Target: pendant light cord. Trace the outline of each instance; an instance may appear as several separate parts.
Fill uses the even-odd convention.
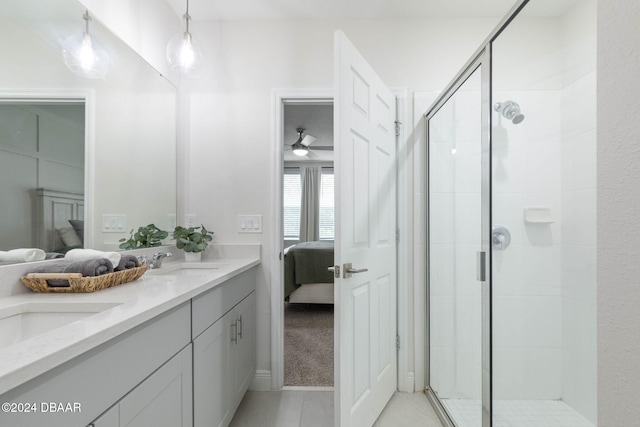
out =
[[[85,33],[88,34],[89,32],[89,22],[91,19],[90,15],[89,17],[88,9],[86,9],[84,15],[83,13],[83,18],[85,21]]]
[[[191,16],[190,18],[189,11],[189,0],[186,0],[186,11],[184,17],[186,20],[186,33],[189,34],[190,34],[189,27]]]

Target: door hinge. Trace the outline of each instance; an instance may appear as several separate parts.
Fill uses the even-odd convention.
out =
[[[396,335],[396,349],[399,350],[400,348],[400,339],[399,335]]]
[[[397,120],[393,123],[395,123],[395,128],[396,136],[400,136],[400,133],[402,122],[401,122]]]
[[[396,243],[399,243],[400,241],[400,230],[398,226],[396,229]]]

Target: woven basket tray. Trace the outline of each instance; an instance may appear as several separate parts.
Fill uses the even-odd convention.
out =
[[[139,279],[147,270],[147,265],[143,264],[142,266],[103,275],[90,277],[82,277],[81,273],[30,273],[20,278],[23,284],[36,292],[61,293],[88,293],[130,282]],[[68,286],[49,286],[48,280],[57,279],[58,280],[63,279],[68,281]]]

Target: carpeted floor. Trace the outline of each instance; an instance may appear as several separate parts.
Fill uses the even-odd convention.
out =
[[[285,332],[284,337],[285,371],[284,386],[333,386],[334,353],[333,348],[333,316],[334,306],[330,304],[293,304],[285,303]]]

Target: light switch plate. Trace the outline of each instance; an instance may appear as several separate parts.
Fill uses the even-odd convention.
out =
[[[262,233],[262,215],[238,215],[238,231],[241,233]]]
[[[109,233],[113,233],[126,232],[127,228],[126,214],[102,214],[102,232]]]

